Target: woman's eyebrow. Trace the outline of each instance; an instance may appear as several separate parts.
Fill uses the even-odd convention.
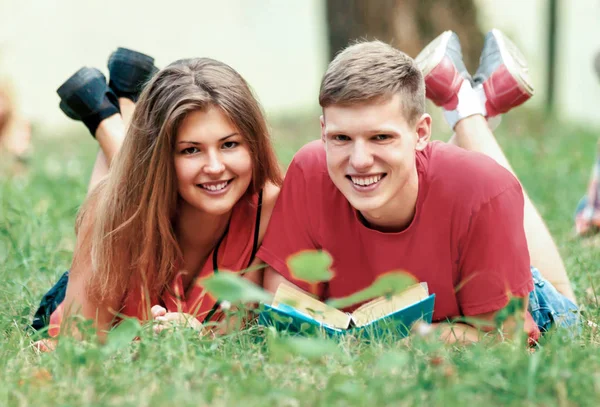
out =
[[[181,140],[176,144],[187,144],[198,145],[202,144],[202,143],[194,141]],[[234,136],[236,136],[240,134],[236,132],[231,134],[230,134],[219,139],[218,141],[223,141]]]

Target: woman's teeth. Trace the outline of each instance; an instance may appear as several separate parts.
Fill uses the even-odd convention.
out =
[[[217,191],[221,190],[227,186],[228,182],[229,181],[224,181],[224,182],[217,184],[200,184],[201,187],[208,190],[213,191]]]

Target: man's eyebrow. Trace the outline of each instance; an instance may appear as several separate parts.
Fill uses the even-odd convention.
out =
[[[203,144],[195,141],[182,140],[177,143],[178,144],[185,144],[200,145]],[[223,141],[228,139],[229,138],[240,135],[236,132],[231,134],[230,134],[219,139],[218,141]]]
[[[390,128],[380,128],[376,129],[369,129],[360,133],[361,134],[367,135],[388,134],[393,135],[399,133],[395,130]],[[333,135],[348,134],[355,133],[355,132],[340,128],[335,128],[331,129],[325,129],[325,135],[330,135],[335,134]]]

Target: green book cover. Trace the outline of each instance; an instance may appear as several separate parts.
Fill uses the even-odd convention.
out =
[[[345,327],[338,324],[327,323],[325,318],[316,311],[303,311],[291,305],[281,302],[270,305],[264,305],[264,309],[259,315],[259,324],[266,326],[273,326],[279,330],[284,330],[295,333],[310,333],[316,330],[322,330],[332,336],[348,333],[357,334],[364,337],[378,336],[388,332],[403,337],[408,335],[413,324],[420,320],[431,324],[435,300],[435,294],[431,294],[417,301],[377,317],[367,322],[363,321],[357,324],[359,318],[354,318],[352,314],[348,314],[347,323]]]

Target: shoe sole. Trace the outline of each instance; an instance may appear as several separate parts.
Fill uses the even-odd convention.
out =
[[[154,64],[154,58],[150,56],[137,51],[125,48],[120,47],[110,55],[108,62],[109,68],[113,61],[123,62],[141,66],[146,67],[152,67]]]
[[[65,100],[72,96],[76,91],[84,86],[91,80],[96,78],[100,78],[106,82],[105,76],[99,71],[94,68],[83,67],[70,77],[57,89],[57,93],[61,99]]]
[[[108,60],[108,67],[110,79],[109,86],[118,93],[120,91],[135,94],[134,98],[137,99],[143,85],[147,82],[159,71],[154,64],[154,58],[140,52],[125,48],[119,47],[116,51],[111,54]]]
[[[498,45],[499,50],[501,54],[502,60],[508,71],[522,89],[531,96],[534,94],[534,89],[529,77],[527,65],[525,58],[517,46],[500,31],[494,28],[491,32]]]
[[[76,120],[80,120],[83,119],[68,106],[67,101],[75,95],[79,89],[87,85],[92,80],[99,78],[105,81],[106,79],[102,73],[94,68],[82,67],[64,82],[57,90],[57,93],[61,100],[59,104],[60,109],[70,118]]]
[[[440,64],[445,55],[445,51],[453,32],[448,30],[441,34],[436,38],[421,51],[416,58],[415,62],[422,73],[425,78],[434,68]]]

